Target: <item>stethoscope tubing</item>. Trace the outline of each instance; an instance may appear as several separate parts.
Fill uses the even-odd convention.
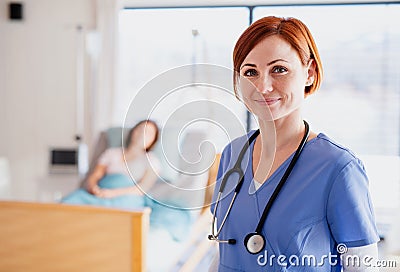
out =
[[[222,193],[223,192],[219,192],[218,195],[216,204],[214,208],[213,215],[214,215],[212,221],[212,234],[208,236],[210,240],[214,240],[218,242],[224,242],[232,244],[232,240],[234,244],[237,241],[233,239],[225,240],[219,240],[218,237],[232,208],[234,202],[237,195],[237,191],[236,193],[235,191],[231,201],[226,214],[225,215],[222,222],[221,222],[220,226],[217,231],[217,233],[214,233],[214,229],[216,216],[217,206],[219,205],[219,201],[221,197]]]
[[[225,223],[235,201],[236,197],[240,190],[243,184],[244,178],[244,173],[241,167],[241,163],[245,154],[247,149],[257,136],[259,135],[260,131],[256,130],[251,136],[243,147],[234,166],[230,170],[226,172],[220,185],[219,190],[215,204],[213,212],[212,227],[212,234],[208,236],[208,240],[214,240],[220,242],[232,244],[236,243],[236,239],[223,240],[219,240],[218,237]],[[219,206],[220,200],[226,184],[229,178],[233,173],[237,173],[239,176],[239,180],[235,188],[233,196],[226,213],[216,233],[214,228],[215,224],[216,215],[218,206]]]
[[[289,165],[277,186],[273,192],[263,211],[263,213],[260,219],[255,232],[257,233],[261,233],[267,217],[271,208],[275,201],[278,195],[286,182],[294,167],[299,158],[302,151],[306,143],[309,136],[309,127],[308,123],[304,120],[305,128],[305,133]]]
[[[260,132],[258,129],[248,140],[242,149],[234,166],[226,172],[220,185],[216,202],[213,212],[212,227],[212,234],[207,238],[221,243],[236,244],[236,239],[220,240],[218,237],[221,232],[235,201],[237,195],[242,187],[244,180],[244,173],[241,167],[241,163],[246,152],[251,143],[253,142]],[[309,124],[304,120],[305,128],[305,133],[289,165],[277,186],[273,192],[263,211],[262,215],[256,228],[255,232],[247,234],[244,241],[245,246],[249,253],[256,254],[260,252],[265,246],[265,238],[261,233],[270,210],[277,197],[287,180],[295,165],[298,160],[303,149],[309,137]],[[239,180],[235,188],[233,196],[226,213],[216,233],[215,232],[215,222],[217,210],[223,192],[230,176],[235,173],[239,174]],[[258,245],[252,244],[253,238],[259,239]],[[256,245],[257,249],[250,249],[251,245]]]

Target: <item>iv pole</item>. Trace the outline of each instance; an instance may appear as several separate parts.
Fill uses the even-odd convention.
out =
[[[84,87],[84,36],[83,27],[79,24],[76,29],[77,30],[76,63],[76,131],[75,140],[77,141],[78,145],[77,159],[78,165],[78,173],[80,177],[84,177],[88,170],[88,149],[86,145],[83,140],[84,128]]]

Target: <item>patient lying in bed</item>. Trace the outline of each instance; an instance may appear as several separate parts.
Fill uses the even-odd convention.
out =
[[[156,123],[150,120],[144,120],[140,122],[129,131],[125,148],[109,148],[100,157],[94,170],[89,176],[85,187],[73,192],[62,199],[60,202],[70,204],[84,204],[129,209],[133,209],[140,208],[145,206],[145,193],[156,183],[160,169],[160,164],[156,156],[150,151],[157,141],[159,132]]]

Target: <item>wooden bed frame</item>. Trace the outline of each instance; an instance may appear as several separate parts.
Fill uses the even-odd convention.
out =
[[[87,206],[77,206],[61,204],[39,203],[8,201],[0,201],[0,271],[14,272],[23,271],[37,272],[54,271],[62,272],[89,271],[103,272],[114,271],[145,271],[145,243],[148,229],[150,209],[135,212]]]

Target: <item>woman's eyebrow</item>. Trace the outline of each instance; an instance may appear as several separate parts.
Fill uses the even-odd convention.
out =
[[[268,63],[267,66],[269,66],[279,61],[287,62],[289,62],[283,59],[277,59],[275,60],[274,60]]]
[[[289,62],[283,59],[276,59],[272,61],[268,63],[267,62],[267,66],[269,66],[279,61],[287,62]],[[253,67],[255,67],[256,69],[257,65],[250,63],[246,63],[244,64],[239,68],[241,69],[246,66]]]
[[[246,66],[254,67],[258,67],[254,64],[248,63],[243,64],[240,68],[241,69]]]

